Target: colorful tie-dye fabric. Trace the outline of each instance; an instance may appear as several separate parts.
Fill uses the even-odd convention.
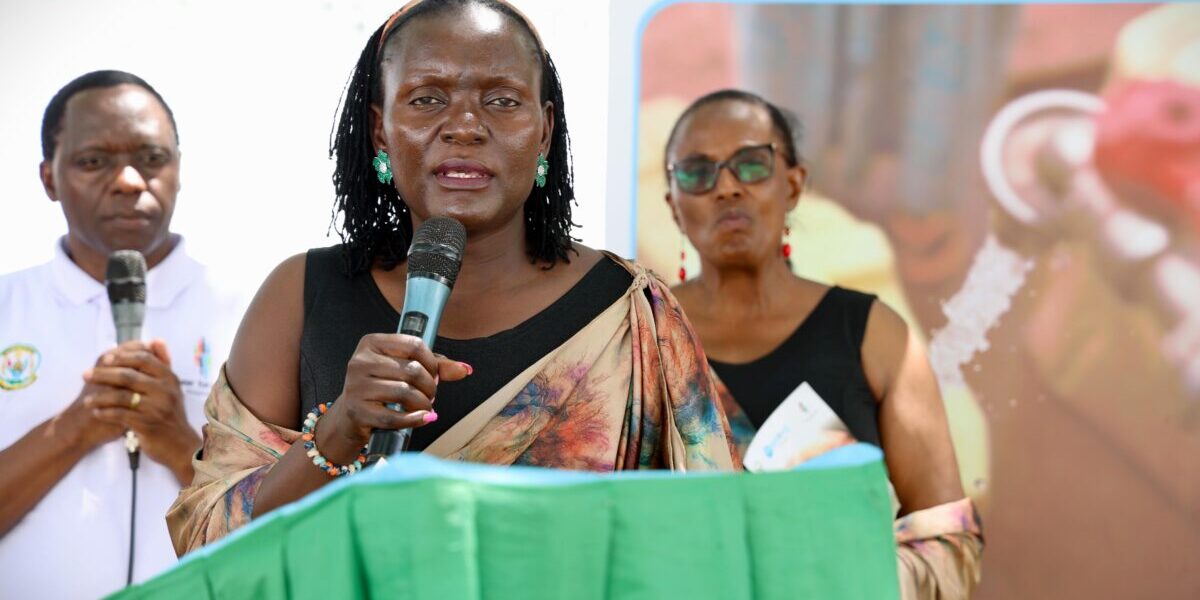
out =
[[[502,465],[516,464],[593,471],[637,469],[706,470],[733,470],[741,468],[724,413],[720,408],[708,366],[695,335],[665,283],[638,265],[610,256],[633,274],[634,280],[627,293],[556,350],[536,362],[433,442],[425,452],[445,458]],[[193,461],[196,475],[192,485],[182,491],[166,519],[179,555],[220,538],[249,521],[257,488],[268,471],[298,437],[300,433],[259,421],[234,394],[222,371],[204,408],[208,419],[201,458]]]
[[[897,554],[902,600],[957,600],[970,598],[980,579],[983,542],[980,518],[970,498],[962,499],[911,513],[895,521],[894,530],[898,544]]]
[[[980,580],[983,543],[981,521],[970,498],[963,499],[914,512],[894,521],[901,595],[903,600],[960,600],[970,598]],[[727,416],[738,455],[743,456],[757,431],[719,377],[712,373],[720,403]]]

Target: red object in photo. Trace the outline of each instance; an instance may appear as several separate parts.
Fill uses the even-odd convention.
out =
[[[1097,117],[1095,163],[1104,179],[1127,200],[1134,202],[1155,216],[1165,219],[1166,223],[1190,222],[1194,232],[1200,233],[1200,88],[1164,80],[1160,81],[1138,81],[1122,86],[1106,97],[1107,108]]]

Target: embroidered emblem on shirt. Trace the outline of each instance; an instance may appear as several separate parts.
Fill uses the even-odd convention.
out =
[[[0,354],[0,389],[13,391],[27,387],[36,381],[36,373],[41,363],[41,355],[37,349],[29,345],[16,344],[4,349]]]
[[[211,359],[210,347],[202,336],[195,347],[194,357],[195,365],[198,367],[201,379],[207,381],[209,378],[209,371]]]

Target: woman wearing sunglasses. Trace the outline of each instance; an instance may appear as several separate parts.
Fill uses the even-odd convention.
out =
[[[978,579],[982,541],[977,515],[963,492],[937,382],[922,349],[900,316],[873,296],[801,278],[791,272],[788,245],[782,242],[787,214],[798,203],[807,175],[796,150],[795,129],[780,109],[755,94],[729,89],[704,96],[688,107],[673,128],[665,150],[669,187],[666,197],[675,221],[698,252],[702,270],[690,281],[681,268],[681,283],[673,289],[696,331],[726,395],[726,405],[742,448],[780,404],[806,383],[844,426],[843,436],[881,447],[899,504],[900,519],[896,523],[902,588],[906,597],[952,598],[969,596]]]

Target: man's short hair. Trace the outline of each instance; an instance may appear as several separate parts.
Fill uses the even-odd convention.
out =
[[[43,159],[47,161],[52,160],[57,148],[57,137],[61,130],[63,117],[69,100],[80,92],[92,89],[113,87],[124,84],[131,84],[141,87],[154,96],[164,108],[168,116],[178,145],[179,137],[173,113],[163,98],[148,82],[137,76],[127,72],[116,70],[99,70],[82,75],[68,83],[55,94],[45,109],[41,130]]]

